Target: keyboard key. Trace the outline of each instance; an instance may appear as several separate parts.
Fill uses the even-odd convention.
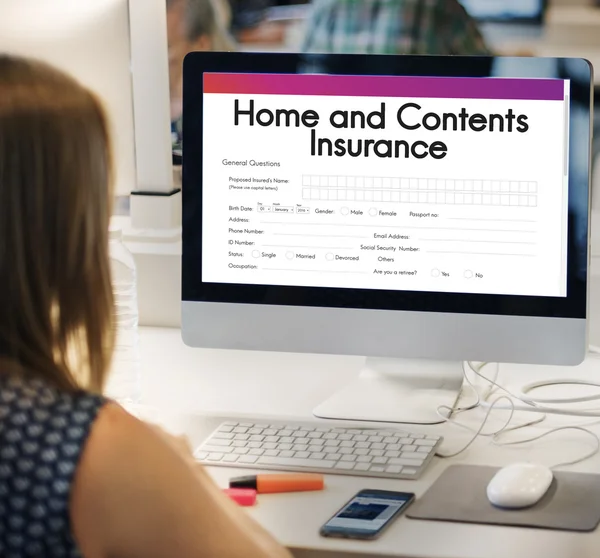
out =
[[[352,448],[339,448],[338,451],[338,453],[346,455],[349,454],[354,454],[354,452]]]
[[[399,442],[399,438],[393,437],[387,437],[383,439],[383,442],[387,444],[398,444]]]
[[[387,463],[388,459],[384,457],[375,457],[372,462],[373,464],[380,465],[384,465]]]
[[[217,439],[232,440],[235,436],[234,434],[230,433],[217,432],[213,437],[213,439]]]
[[[414,441],[414,445],[419,446],[427,446],[432,447],[436,445],[437,441],[438,440],[428,439],[418,439]]]
[[[347,455],[342,455],[340,460],[346,462],[352,462],[356,461],[357,457],[357,456],[350,454],[345,454]]]
[[[323,433],[319,432],[309,432],[307,437],[310,438],[321,438],[323,435]]]
[[[209,453],[214,452],[227,454],[233,452],[235,448],[231,447],[221,447],[209,445],[202,446],[202,451],[209,452]]]
[[[396,458],[400,456],[400,452],[398,451],[386,451],[384,455],[385,457],[392,458]]]
[[[318,468],[329,469],[334,468],[335,462],[330,460],[320,460],[291,458],[284,458],[261,456],[258,461],[259,464],[268,465],[279,466]]]
[[[225,455],[223,459],[223,462],[231,463],[236,462],[239,458],[239,456],[234,454],[229,454],[231,455]]]
[[[384,455],[384,451],[382,450],[369,450],[369,454],[374,457],[381,457]]]
[[[231,445],[234,447],[246,447],[248,444],[248,442],[243,441],[239,441],[235,440],[237,441],[233,441]]]
[[[218,432],[225,433],[231,433],[233,430],[234,425],[230,426],[223,426],[219,428]]]
[[[259,458],[258,456],[250,455],[243,455],[238,459],[238,463],[248,464],[252,464],[256,463]]]
[[[323,439],[328,440],[334,440],[337,438],[338,434],[330,432],[325,434],[324,433]]]
[[[293,443],[297,440],[294,437],[290,436],[281,436],[279,442],[282,443]]]
[[[371,445],[371,449],[379,449],[381,450],[386,449],[386,444],[382,443],[372,443]]]
[[[285,430],[280,430],[278,433],[278,435],[284,437],[290,437],[293,431],[288,429],[283,429]]]
[[[364,456],[369,454],[369,450],[367,449],[359,448],[355,448],[354,450],[354,454],[357,455]]]
[[[409,459],[422,460],[420,461],[425,460],[426,456],[418,452],[409,452],[403,451],[401,454],[401,458]]]
[[[278,456],[279,455],[279,451],[277,450],[266,450],[264,454],[265,456],[274,457]]]
[[[247,433],[248,428],[246,427],[239,426],[233,429],[234,434],[235,433],[238,433],[243,434]]]
[[[324,446],[325,444],[325,440],[321,439],[310,439],[310,443],[311,445],[320,446]]]
[[[325,446],[330,447],[338,447],[341,443],[339,440],[327,439],[324,444]]]
[[[340,447],[352,448],[355,447],[355,442],[353,441],[343,441],[340,443]]]
[[[409,467],[420,467],[423,461],[419,460],[400,458],[390,458],[388,463],[391,465],[397,465]]]
[[[292,437],[297,438],[304,438],[307,436],[307,432],[303,431],[295,431],[292,433]]]
[[[206,459],[208,460],[206,461],[220,461],[224,456],[224,454],[222,453],[209,453],[209,454]]]
[[[357,448],[366,449],[370,447],[370,443],[368,442],[357,442],[355,446]]]
[[[358,442],[366,442],[368,438],[366,435],[360,434],[362,435],[354,435],[353,437],[353,441]]]
[[[293,447],[295,451],[307,451],[309,446],[304,444],[294,444]]]
[[[361,430],[354,429],[350,429],[346,431],[349,434],[356,435],[360,435],[364,432]]]
[[[249,451],[249,455],[253,455],[258,456],[263,455],[263,454],[265,450],[261,449],[252,449]]]
[[[374,472],[385,472],[385,467],[379,466],[371,466],[369,470],[369,471]]]
[[[288,458],[289,457],[293,457],[295,453],[294,451],[281,451],[279,454],[280,457]]]
[[[340,460],[341,456],[340,454],[334,453],[329,453],[331,454],[327,454],[325,458],[329,460],[337,461]]]
[[[377,443],[382,442],[383,438],[384,437],[378,436],[371,436],[368,438],[368,442],[375,443]]]
[[[256,426],[252,423],[249,423],[245,422],[247,423],[239,423],[240,428],[241,427],[245,427],[250,428]]]
[[[316,452],[318,453],[311,453],[310,456],[311,459],[315,459],[317,460],[324,459],[326,458],[326,454],[321,452]]]
[[[251,435],[245,434],[236,434],[234,438],[236,440],[245,441],[249,440],[250,436]]]
[[[251,435],[255,435],[262,434],[263,430],[264,429],[260,428],[254,427],[255,428],[250,428],[247,433]]]
[[[348,434],[339,434],[338,436],[338,440],[343,441],[348,441],[352,440],[352,435]]]
[[[308,458],[310,455],[311,454],[307,451],[297,451],[299,452],[295,452],[295,457],[300,458]]]
[[[354,468],[354,470],[359,471],[368,471],[370,467],[370,464],[366,463],[357,463]]]
[[[335,463],[335,467],[336,469],[345,470],[350,470],[354,469],[355,465],[354,463],[350,462],[340,462],[342,461]]]
[[[211,438],[210,441],[210,445],[215,446],[223,446],[227,447],[231,445],[233,443],[229,440],[223,439],[219,439]]]
[[[393,451],[397,451],[401,450],[402,446],[401,444],[388,444],[386,447],[387,450]]]
[[[409,468],[405,467],[402,472],[405,474],[410,475],[415,475],[419,472],[418,471],[417,469]]]
[[[400,466],[396,465],[386,466],[386,472],[394,474],[397,474],[401,473],[403,468]]]
[[[209,453],[209,452],[204,451],[200,451],[195,453],[195,458],[199,460],[204,460],[208,457]]]
[[[283,451],[287,451],[292,450],[293,446],[292,444],[288,443],[279,443],[276,449],[282,450]]]
[[[418,447],[417,450],[419,452],[425,453],[429,453],[430,452],[432,448],[430,447]]]
[[[269,429],[265,429],[262,434],[266,436],[276,435],[278,430],[270,428]]]
[[[360,463],[372,463],[370,462],[374,459],[370,456],[366,455],[362,455],[357,457],[356,461]]]
[[[223,423],[222,428],[219,429],[221,430],[224,428],[230,427],[234,427],[238,425],[238,422],[228,421]]]
[[[410,445],[412,444],[414,440],[411,438],[401,438],[398,443]]]
[[[307,451],[312,452],[310,453],[321,452],[326,448],[322,447],[324,446],[313,445],[309,445],[307,449]]]
[[[262,444],[259,442],[248,442],[246,446],[252,449],[262,448]]]
[[[256,435],[256,434],[250,436],[250,441],[257,442],[263,442],[265,437],[261,435]]]
[[[277,448],[277,444],[273,442],[265,442],[267,443],[263,443],[262,446],[265,450],[271,449],[275,449]]]
[[[275,435],[271,435],[265,437],[264,441],[269,442],[279,442],[280,437]]]
[[[249,449],[247,448],[235,448],[233,453],[239,455],[247,454],[249,451]]]

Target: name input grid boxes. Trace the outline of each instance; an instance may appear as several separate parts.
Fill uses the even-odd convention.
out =
[[[303,200],[324,201],[370,201],[396,203],[412,203],[450,205],[476,205],[538,207],[538,183],[529,181],[483,180],[465,179],[441,179],[394,177],[302,175],[302,196]]]

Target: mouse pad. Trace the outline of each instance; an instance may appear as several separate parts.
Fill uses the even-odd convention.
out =
[[[407,510],[406,515],[413,519],[431,520],[539,528],[570,531],[587,532],[595,530],[600,522],[600,475],[573,473],[556,471],[550,489],[540,501],[532,507],[519,510],[504,510],[496,508],[489,503],[486,492],[487,485],[498,470],[494,467],[455,465],[448,468],[423,496]]]

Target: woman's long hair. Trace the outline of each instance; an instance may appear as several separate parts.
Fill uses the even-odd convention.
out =
[[[10,56],[0,56],[0,372],[13,368],[42,377],[61,389],[74,390],[81,388],[101,391],[110,362],[114,343],[112,309],[113,301],[108,253],[108,231],[112,198],[110,145],[106,120],[101,105],[90,92],[68,76],[44,64]]]

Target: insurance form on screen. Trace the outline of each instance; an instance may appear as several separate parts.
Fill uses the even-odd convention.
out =
[[[204,75],[202,281],[224,283],[566,297],[569,81],[549,79],[522,79],[209,73]]]

